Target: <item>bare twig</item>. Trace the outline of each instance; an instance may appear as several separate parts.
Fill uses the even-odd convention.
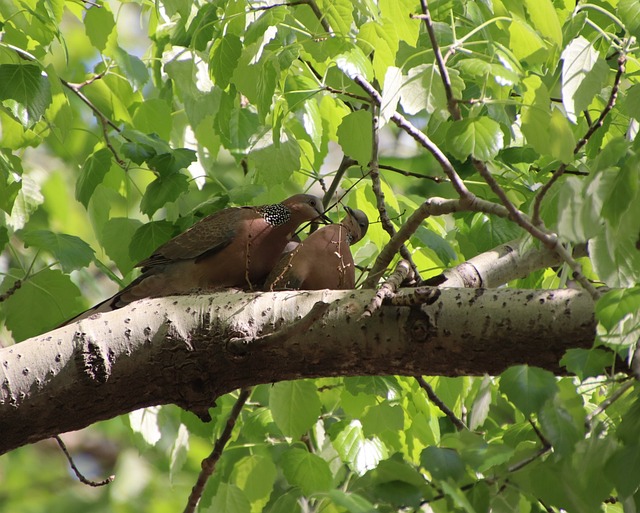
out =
[[[205,488],[206,484],[222,454],[224,448],[231,437],[233,429],[244,405],[251,394],[252,388],[243,388],[240,393],[228,417],[224,430],[216,442],[210,455],[201,462],[202,469],[192,490],[185,508],[184,513],[193,513],[195,510]]]
[[[10,288],[0,295],[0,302],[3,302],[13,295],[18,289],[20,289],[23,283],[22,280],[16,280],[15,282]]]
[[[590,124],[589,128],[585,134],[576,144],[572,153],[576,156],[593,135],[603,124],[606,117],[614,107],[619,89],[621,79],[625,71],[626,59],[626,54],[622,53],[618,59],[618,66],[614,81],[608,101],[605,107],[596,121]],[[567,164],[563,163],[553,174],[549,181],[542,186],[534,199],[532,219],[534,224],[539,225],[542,223],[540,216],[540,211],[542,200],[557,180],[566,172]]]
[[[464,183],[449,160],[436,144],[431,141],[426,134],[421,131],[399,113],[395,112],[391,117],[392,121],[432,154],[438,162],[449,179],[460,198],[467,201],[471,201],[475,200],[475,195],[469,191]],[[381,95],[365,78],[360,75],[356,75],[353,80],[364,89],[371,97],[377,105],[381,105]]]
[[[395,235],[396,231],[387,213],[384,194],[382,190],[378,165],[378,158],[379,136],[378,132],[379,112],[379,104],[374,104],[372,110],[372,153],[371,160],[369,164],[371,181],[372,181],[372,189],[376,198],[379,215],[382,226],[391,238]],[[399,245],[398,250],[401,255],[411,266],[416,279],[420,279],[416,265],[414,264],[410,253],[405,245]]]
[[[634,380],[629,380],[612,393],[611,395],[604,400],[591,412],[586,416],[585,421],[585,425],[589,430],[594,418],[602,413],[610,406],[626,393],[630,388],[634,386],[635,382]]]
[[[57,442],[63,452],[69,463],[71,467],[79,481],[86,485],[93,487],[99,487],[104,486],[110,483],[116,478],[112,475],[103,480],[98,482],[87,479],[79,470],[76,465],[65,444],[58,434],[53,437]]]
[[[345,155],[342,160],[330,185],[324,196],[323,203],[325,208],[327,208],[333,197],[333,196],[338,188],[344,174],[350,167],[357,164],[357,161]]]
[[[462,211],[472,211],[483,212],[497,215],[501,217],[509,217],[508,211],[501,205],[480,199],[476,199],[472,204],[461,200],[453,199],[444,199],[433,197],[424,202],[407,220],[378,255],[364,285],[364,288],[372,288],[391,262],[397,252],[399,247],[407,241],[417,230],[425,219],[432,215],[442,215]]]
[[[458,431],[468,430],[468,428],[442,400],[437,395],[433,389],[422,376],[415,376],[415,378],[419,384],[425,391],[430,401],[434,403],[446,416],[455,426]]]
[[[426,0],[421,0],[421,6],[423,14],[420,18],[424,21],[434,53],[436,61],[444,87],[447,100],[448,110],[454,120],[461,120],[461,114],[456,100],[453,94],[450,78],[439,46],[436,37],[435,32]]]
[[[402,175],[408,177],[412,177],[430,180],[436,183],[441,183],[448,182],[448,180],[444,178],[437,176],[432,176],[405,170],[393,166],[387,165],[379,164],[379,169],[391,171]]]
[[[60,80],[62,84],[76,94],[94,113],[100,121],[106,145],[113,155],[118,165],[124,169],[127,168],[126,162],[121,158],[111,143],[107,127],[109,126],[116,130],[119,133],[121,133],[121,129],[101,112],[81,90],[87,83],[75,84],[69,82],[61,78]]]
[[[361,319],[369,317],[380,308],[384,299],[393,297],[398,289],[399,289],[403,281],[409,277],[412,271],[409,262],[401,259],[398,263],[394,272],[378,289],[370,302],[366,307],[360,318]]]

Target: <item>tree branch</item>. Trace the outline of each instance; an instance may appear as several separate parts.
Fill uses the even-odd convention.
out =
[[[409,307],[385,305],[368,319],[358,319],[371,299],[371,290],[246,293],[229,292],[198,296],[179,296],[139,301],[121,309],[89,318],[0,350],[0,453],[150,405],[175,404],[209,421],[208,410],[218,396],[239,388],[284,380],[325,376],[385,375],[467,375],[498,374],[511,365],[524,362],[560,373],[558,361],[569,347],[591,347],[595,336],[594,302],[580,290],[442,289],[437,302]],[[304,317],[318,301],[331,304],[328,310],[302,334],[270,343],[252,345],[241,359],[226,348],[233,337],[257,337],[278,331]]]
[[[614,107],[619,89],[620,81],[625,71],[626,59],[626,54],[622,53],[619,57],[617,62],[618,66],[613,85],[607,104],[596,121],[590,124],[589,128],[586,133],[577,143],[573,150],[575,156],[589,140],[598,129],[602,127],[606,117]],[[542,201],[555,182],[566,172],[567,164],[563,163],[553,174],[549,181],[542,186],[534,198],[532,220],[534,224],[539,225],[542,223],[540,216],[540,210]]]
[[[202,461],[202,468],[195,485],[193,487],[184,511],[184,513],[193,513],[196,509],[198,503],[204,491],[207,481],[214,471],[217,463],[220,458],[225,447],[231,437],[235,424],[243,408],[251,393],[252,388],[243,388],[240,393],[228,417],[224,430],[216,442],[210,455]]]

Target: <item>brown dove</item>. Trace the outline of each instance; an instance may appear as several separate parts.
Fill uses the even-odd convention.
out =
[[[367,231],[369,222],[364,212],[345,207],[347,215],[341,224],[332,224],[319,229],[302,242],[292,251],[284,255],[269,275],[265,283],[265,290],[303,289],[307,290],[330,289],[351,289],[355,287],[355,268],[350,246],[361,239]]]
[[[277,262],[288,242],[302,223],[324,217],[324,210],[321,199],[307,194],[299,194],[286,199],[282,203],[252,207],[231,207],[207,216],[184,232],[162,245],[149,257],[135,266],[142,268],[142,274],[124,289],[108,299],[67,322],[67,324],[96,313],[117,309],[139,299],[185,293],[197,289],[211,289],[229,287],[248,289],[261,286],[265,278]]]

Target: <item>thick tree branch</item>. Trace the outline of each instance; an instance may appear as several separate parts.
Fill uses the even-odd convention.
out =
[[[497,374],[511,365],[525,363],[560,372],[558,361],[568,347],[591,347],[595,336],[594,303],[589,295],[577,290],[443,289],[434,304],[406,307],[384,306],[367,319],[358,319],[373,296],[370,290],[259,293],[245,294],[228,292],[211,295],[172,297],[140,301],[122,309],[89,318],[0,350],[0,453],[30,443],[147,406],[173,403],[208,420],[208,410],[216,397],[239,388],[282,380],[328,376],[381,375],[462,375]],[[230,338],[255,337],[278,331],[305,316],[319,300],[332,305],[304,334],[270,343],[251,345],[250,351],[240,357],[227,349]]]

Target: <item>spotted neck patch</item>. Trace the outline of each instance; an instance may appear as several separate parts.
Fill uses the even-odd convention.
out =
[[[288,222],[291,218],[291,212],[288,207],[282,204],[273,204],[259,207],[256,209],[262,216],[266,222],[273,226],[279,226]]]

